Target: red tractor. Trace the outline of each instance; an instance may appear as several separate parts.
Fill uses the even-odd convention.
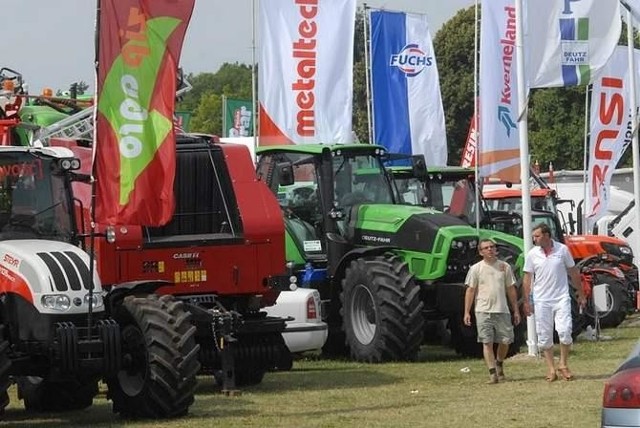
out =
[[[74,199],[71,193],[71,183],[80,164],[71,151],[62,147],[41,148],[5,146],[0,148],[0,412],[9,402],[7,390],[12,381],[17,383],[19,395],[28,411],[66,411],[89,407],[98,391],[98,381],[106,381],[114,411],[124,416],[155,418],[171,417],[185,414],[193,402],[199,363],[197,357],[199,348],[195,339],[196,330],[184,305],[169,295],[161,296],[153,293],[154,281],[124,284],[107,292],[100,281],[89,253],[78,246],[82,237],[75,227]],[[122,268],[112,264],[113,270]]]
[[[591,286],[604,283],[609,284],[608,299],[609,310],[601,317],[600,324],[604,327],[614,327],[620,324],[635,306],[638,289],[638,269],[633,263],[633,253],[630,246],[626,242],[614,237],[599,235],[577,235],[559,232],[560,236],[554,237],[567,245],[575,261],[581,269],[583,283],[587,296],[591,296]],[[483,199],[489,208],[496,211],[509,211],[522,212],[522,194],[519,188],[494,188],[483,190]],[[562,224],[560,212],[556,209],[558,205],[567,201],[559,199],[555,190],[546,187],[531,190],[531,205],[534,210],[550,212],[558,219],[558,224]],[[593,318],[594,314],[592,309],[587,309],[586,314]]]
[[[290,288],[289,275],[285,273],[284,225],[279,205],[275,197],[264,183],[258,180],[247,148],[240,145],[217,143],[215,137],[200,135],[177,135],[176,172],[174,188],[176,205],[172,220],[163,227],[123,226],[108,228],[98,224],[98,233],[111,236],[116,240],[96,239],[94,245],[98,271],[104,287],[115,293],[129,293],[128,289],[142,283],[147,292],[174,296],[191,315],[196,326],[196,341],[200,346],[199,358],[203,372],[216,375],[226,389],[260,382],[266,371],[291,368],[292,357],[282,338],[286,319],[268,316],[260,309],[274,304],[280,291]],[[85,246],[89,244],[86,231],[90,228],[91,185],[88,181],[91,159],[91,148],[70,140],[50,139],[51,146],[67,146],[82,162],[82,169],[72,184],[78,230]]]

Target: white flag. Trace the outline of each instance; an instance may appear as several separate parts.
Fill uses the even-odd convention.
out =
[[[441,166],[447,164],[447,143],[444,113],[442,104],[438,72],[432,41],[426,15],[378,10],[373,10],[370,15],[371,29],[371,70],[374,135],[374,143],[386,146],[390,152],[410,154],[424,154],[428,166]]]
[[[592,82],[612,54],[618,42],[621,31],[620,0],[525,0],[526,8],[525,30],[526,34],[525,45],[527,58],[526,71],[530,87],[554,87],[583,85]]]
[[[637,27],[640,22],[640,0],[621,0],[621,3],[627,7],[628,7],[632,14],[634,22],[634,25]]]
[[[520,182],[520,158],[517,115],[518,105],[516,70],[516,14],[514,0],[482,0],[481,40],[480,41],[480,120],[479,175],[483,177],[496,176],[505,181]]]
[[[259,2],[259,129],[260,145],[314,143],[352,143],[353,46],[355,21],[356,0],[264,0]]]
[[[629,87],[628,47],[619,46],[615,49],[614,53],[598,78],[593,84],[590,117],[590,131],[587,195],[585,206],[589,230],[593,227],[596,221],[606,213],[609,203],[610,183],[613,172],[622,156],[632,140],[632,128]],[[640,70],[640,51],[635,50],[635,69]]]

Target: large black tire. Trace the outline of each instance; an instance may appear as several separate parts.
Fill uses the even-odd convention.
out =
[[[9,347],[9,343],[4,336],[4,325],[0,325],[0,414],[4,413],[4,410],[9,403],[9,397],[7,391],[11,384],[10,374],[11,362],[8,355]]]
[[[615,328],[623,322],[632,306],[632,303],[627,292],[627,287],[619,280],[608,274],[596,274],[594,284],[608,284],[607,301],[607,310],[600,313],[600,326],[603,328]],[[595,308],[592,299],[590,299],[585,312],[590,325],[595,326]]]
[[[415,359],[423,340],[424,320],[418,286],[404,261],[394,254],[353,260],[347,268],[342,284],[342,291],[341,295],[343,327],[347,345],[354,360],[373,363]]]
[[[52,381],[38,377],[26,376],[17,377],[18,397],[24,400],[25,409],[29,412],[58,412],[84,409],[91,406],[94,398],[98,392],[98,383],[97,379],[58,381]]]
[[[116,375],[107,379],[108,389],[108,397],[113,400],[113,411],[126,417],[143,418],[162,418],[182,416],[187,413],[189,406],[193,403],[196,386],[196,375],[201,367],[198,358],[199,345],[195,342],[196,327],[191,324],[191,314],[185,311],[182,303],[177,301],[171,296],[148,295],[144,297],[126,296],[121,305],[114,310],[113,317],[120,325],[122,341],[123,367]]]

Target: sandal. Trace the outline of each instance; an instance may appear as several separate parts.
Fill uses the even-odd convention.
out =
[[[550,373],[548,373],[545,378],[546,381],[549,382],[553,382],[557,380],[557,374],[554,372]]]
[[[561,377],[566,381],[570,381],[574,379],[574,377],[570,370],[569,371],[568,367],[558,367],[558,372],[560,376]]]

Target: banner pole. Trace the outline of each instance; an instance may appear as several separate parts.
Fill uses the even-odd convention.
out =
[[[524,254],[527,255],[532,248],[532,224],[530,186],[529,182],[530,174],[530,166],[528,141],[527,82],[525,77],[524,56],[523,0],[516,0],[515,4],[516,18],[516,52],[517,74],[518,109],[518,126],[520,153],[520,163],[523,217],[523,232]],[[535,315],[533,314],[527,318],[527,333],[528,355],[533,356],[538,356],[537,335],[535,323]],[[529,299],[529,296],[524,296],[525,299]]]
[[[367,126],[368,135],[368,142],[373,144],[376,142],[373,134],[372,109],[370,72],[369,57],[368,28],[367,21],[369,18],[368,6],[365,2],[363,5],[364,14],[363,19],[363,32],[365,64],[366,95],[368,128]]]
[[[585,90],[585,113],[584,118],[585,122],[584,127],[584,142],[583,165],[583,184],[584,188],[583,199],[583,209],[581,218],[576,219],[582,223],[578,228],[578,234],[585,233],[592,233],[592,228],[587,228],[587,200],[588,196],[587,187],[588,152],[589,150],[589,127],[590,123],[589,106],[589,90],[591,85],[586,85]]]
[[[257,101],[257,92],[256,87],[257,83],[256,70],[256,0],[252,0],[252,128],[253,138],[254,154],[255,154],[258,145],[257,136],[257,122],[258,117],[257,110],[258,106]],[[257,161],[256,156],[254,155],[254,162]]]
[[[222,137],[224,138],[228,137],[227,132],[227,109],[226,102],[227,100],[226,95],[223,94],[222,97]]]
[[[627,37],[628,51],[629,73],[629,79],[630,105],[633,131],[632,138],[633,177],[634,185],[634,200],[637,202],[634,208],[635,212],[635,230],[640,232],[640,211],[638,210],[640,198],[640,149],[638,146],[638,122],[636,92],[634,45],[633,27],[634,28],[633,16],[630,9],[627,6]],[[638,255],[635,255],[637,261]]]
[[[478,119],[479,115],[478,110],[478,101],[479,97],[478,88],[479,75],[478,71],[479,67],[479,63],[478,59],[479,55],[478,45],[479,29],[479,7],[478,0],[475,0],[474,41],[474,112],[472,120],[473,129],[476,145],[474,155],[474,174],[476,182],[475,203],[476,208],[475,215],[476,230],[479,234],[480,226],[480,220],[481,192],[482,187],[481,182],[481,178],[479,175],[479,158],[480,142],[479,123]]]

